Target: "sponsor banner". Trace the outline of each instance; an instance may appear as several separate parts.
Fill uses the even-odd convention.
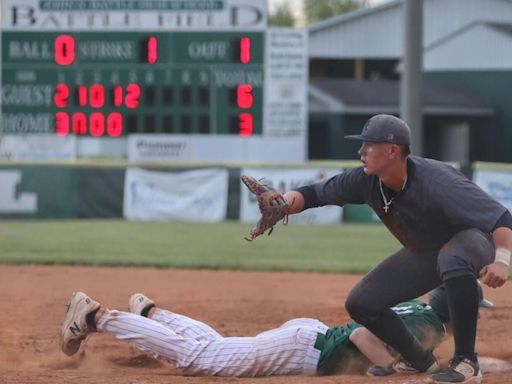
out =
[[[181,135],[148,134],[144,135],[128,135],[128,161],[133,162],[139,162],[186,161],[247,162],[285,162],[296,163],[305,161],[305,149],[302,138],[276,137],[244,137],[225,135]]]
[[[72,160],[76,158],[76,138],[72,135],[64,137],[59,137],[54,134],[32,134],[30,135],[4,135],[0,136],[0,159],[20,160],[26,160],[30,161],[37,160]]]
[[[273,187],[281,192],[285,192],[298,187],[322,181],[341,172],[341,170],[333,169],[272,169],[250,168],[243,168],[240,173],[259,179],[263,179],[266,184]],[[319,208],[310,209],[298,214],[289,216],[289,222],[295,224],[335,224],[341,222],[342,208],[335,206],[327,206]],[[240,220],[243,222],[249,222],[256,223],[261,216],[256,198],[241,181],[240,209]]]
[[[502,204],[510,211],[512,211],[512,173],[503,171],[481,170],[475,170],[473,174],[473,181],[485,191]]]
[[[125,178],[123,212],[124,217],[130,220],[151,221],[181,221],[204,222],[217,222],[226,219],[228,192],[228,169],[206,169],[178,172],[168,172],[152,171],[128,167]]]
[[[306,29],[288,28],[271,28],[267,30],[265,58],[266,62],[265,71],[265,83],[264,136],[271,136],[299,137],[306,143],[308,107],[307,99],[308,75],[308,35]]]
[[[2,28],[6,30],[74,30],[100,31],[173,30],[179,31],[186,30],[208,31],[215,30],[263,30],[267,22],[266,17],[267,13],[266,0],[87,0],[3,0],[1,12],[3,17]]]

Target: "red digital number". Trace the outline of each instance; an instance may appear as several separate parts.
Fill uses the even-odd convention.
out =
[[[122,117],[121,113],[115,112],[111,113],[107,116],[107,132],[108,136],[113,137],[117,137],[121,135],[122,133]]]
[[[103,113],[97,112],[95,112],[90,114],[89,121],[89,126],[90,134],[95,137],[99,137],[104,135],[105,131],[105,121]]]
[[[99,84],[94,84],[89,87],[89,103],[92,108],[102,108],[104,105],[105,98],[104,89],[103,85]]]
[[[253,133],[253,118],[252,114],[248,113],[240,113],[238,117],[239,117],[239,135],[243,137],[251,136]]]
[[[73,37],[69,35],[58,35],[54,42],[54,60],[56,64],[60,65],[65,66],[69,65],[73,63],[75,58],[75,42]]]
[[[151,64],[157,63],[156,62],[158,58],[158,52],[157,48],[158,44],[157,42],[157,38],[153,36],[152,36],[148,38],[147,45],[147,62]]]
[[[67,106],[69,94],[69,89],[67,85],[63,83],[60,83],[55,86],[55,93],[53,98],[54,104],[55,106],[59,108],[63,108]]]
[[[119,86],[115,86],[113,90],[113,102],[114,106],[118,107],[122,106],[123,100],[123,87],[118,85]]]
[[[138,107],[140,94],[140,89],[139,85],[134,83],[131,83],[127,85],[126,90],[127,93],[125,99],[125,104],[127,108],[134,109]]]
[[[67,113],[63,112],[57,112],[55,115],[55,131],[57,136],[65,136],[69,134],[69,116]]]
[[[236,90],[237,98],[237,104],[239,108],[243,109],[247,109],[251,108],[253,104],[252,85],[250,84],[242,84],[238,85]]]
[[[79,86],[77,91],[78,93],[78,104],[83,107],[85,107],[87,104],[87,100],[88,90],[87,86],[82,85],[80,86]]]
[[[85,114],[81,112],[77,112],[72,115],[72,125],[73,133],[76,135],[83,135],[87,134],[87,121],[86,116]]]
[[[240,39],[240,62],[243,64],[247,64],[250,62],[251,58],[251,47],[250,38],[248,37],[244,37]]]

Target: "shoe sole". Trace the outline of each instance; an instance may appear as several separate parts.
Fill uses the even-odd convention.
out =
[[[482,381],[482,376],[478,376],[480,377],[474,377],[464,380],[466,381],[460,382],[454,382],[444,381],[440,381],[430,378],[428,378],[427,383],[438,384],[460,384],[473,383],[480,384]]]
[[[78,351],[81,341],[86,337],[84,330],[80,330],[80,324],[77,324],[75,319],[77,316],[77,310],[80,306],[80,303],[88,299],[91,303],[95,303],[90,309],[87,313],[89,313],[99,308],[100,304],[96,302],[91,299],[85,294],[81,292],[74,292],[67,305],[69,306],[63,325],[61,329],[61,349],[66,355],[70,356],[74,354]],[[69,340],[66,344],[64,337],[68,329],[77,338]],[[70,344],[78,344],[78,348],[74,349],[73,347],[71,350],[65,347],[65,346]],[[79,333],[84,333],[82,336],[78,336],[73,333],[73,329],[74,330]],[[73,325],[72,323],[76,323]]]

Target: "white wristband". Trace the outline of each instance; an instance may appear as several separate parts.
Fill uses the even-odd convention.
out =
[[[503,248],[497,248],[495,252],[495,262],[499,262],[504,264],[508,266],[510,265],[511,256],[512,252],[510,250]]]

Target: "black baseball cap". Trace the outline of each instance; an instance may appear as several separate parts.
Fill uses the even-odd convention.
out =
[[[411,141],[410,137],[411,134],[409,126],[402,120],[392,115],[383,114],[379,114],[372,117],[366,122],[360,135],[349,135],[345,136],[346,139],[373,142],[386,142],[400,145],[409,146]]]

